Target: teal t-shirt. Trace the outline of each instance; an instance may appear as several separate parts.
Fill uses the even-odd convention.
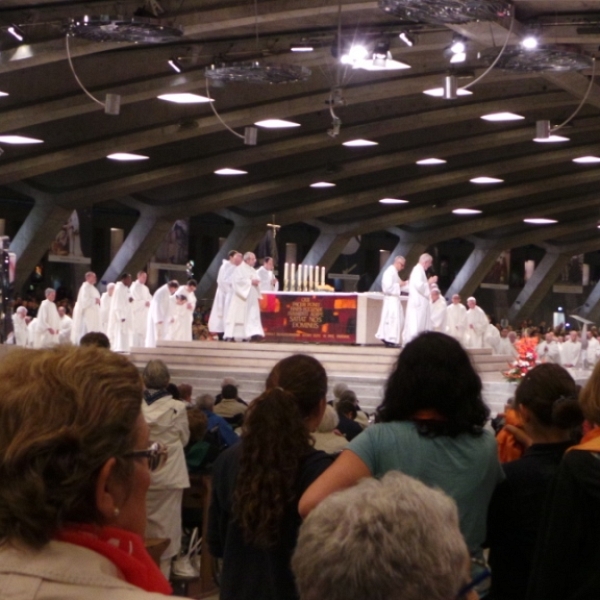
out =
[[[485,539],[487,510],[493,490],[504,477],[498,458],[496,440],[490,432],[485,431],[480,435],[461,434],[457,437],[439,436],[433,438],[420,435],[412,421],[397,421],[377,424],[368,428],[351,442],[348,448],[362,459],[375,477],[380,477],[390,470],[398,470],[419,480],[429,486],[439,488],[454,499],[458,507],[461,530],[471,553],[478,553]]]

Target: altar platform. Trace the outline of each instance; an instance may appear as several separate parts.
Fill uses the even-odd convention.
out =
[[[253,343],[209,341],[195,341],[190,343],[172,342],[161,342],[157,348],[134,348],[131,352],[131,359],[141,369],[149,359],[159,358],[168,364],[174,383],[190,383],[193,387],[195,396],[205,393],[219,394],[222,378],[229,376],[235,378],[238,383],[240,397],[247,401],[253,399],[264,390],[264,383],[269,371],[278,360],[295,353],[307,353],[321,361],[327,371],[329,379],[329,399],[333,398],[331,391],[336,382],[344,382],[356,393],[362,408],[371,413],[381,402],[385,382],[401,350],[378,345],[357,346],[353,345],[303,343]],[[493,355],[489,349],[468,351],[484,385],[484,399],[493,413],[501,411],[516,386],[505,381],[500,373],[508,367],[509,356]]]

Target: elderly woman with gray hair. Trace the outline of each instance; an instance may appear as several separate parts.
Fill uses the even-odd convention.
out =
[[[189,426],[185,403],[174,399],[166,389],[171,377],[167,367],[161,360],[150,360],[143,371],[144,390],[143,415],[150,429],[151,438],[165,445],[168,451],[168,459],[164,468],[159,472],[153,473],[147,497],[147,520],[146,536],[156,538],[170,538],[170,544],[162,555],[160,567],[165,577],[169,577],[172,559],[178,554],[181,544],[182,527],[181,520],[181,509],[183,490],[190,485],[185,459],[184,448],[189,439]]]

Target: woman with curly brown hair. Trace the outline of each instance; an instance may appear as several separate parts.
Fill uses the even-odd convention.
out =
[[[324,368],[316,359],[306,355],[293,355],[277,363],[267,378],[266,391],[253,401],[246,414],[241,442],[223,453],[214,465],[213,494],[209,518],[208,541],[212,554],[223,558],[220,600],[264,599],[281,600],[297,598],[290,562],[301,520],[297,510],[298,501],[303,492],[331,463],[331,459],[324,453],[314,449],[311,434],[319,424],[326,405],[327,377]]]

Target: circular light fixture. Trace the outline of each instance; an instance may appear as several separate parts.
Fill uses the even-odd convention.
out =
[[[379,200],[379,203],[384,204],[390,205],[397,204],[404,204],[409,202],[409,201],[401,199],[389,198],[384,198]]]
[[[158,99],[175,103],[182,104],[188,104],[205,103],[212,102],[215,100],[203,96],[190,93],[175,93],[171,94],[165,94],[158,96]]]
[[[248,173],[247,171],[231,168],[222,168],[213,172],[216,174],[219,175],[243,175]]]
[[[444,90],[443,86],[438,88],[434,88],[422,91],[425,94],[434,97],[442,98],[444,95]],[[462,88],[457,88],[457,96],[466,96],[473,95],[473,92]]]
[[[557,143],[561,142],[570,141],[570,138],[558,135],[550,135],[549,137],[545,138],[533,138],[533,141],[537,143]]]
[[[300,124],[293,122],[280,119],[268,119],[260,121],[253,123],[257,126],[268,129],[275,129],[292,128],[299,127]]]
[[[321,181],[322,182],[317,182],[310,184],[311,189],[312,188],[327,188],[334,187],[337,185],[333,183]]]
[[[433,157],[431,158],[422,159],[417,161],[416,162],[417,165],[436,165],[445,164],[448,162],[445,160]]]
[[[16,135],[4,135],[0,137],[0,143],[15,145],[26,144],[34,144],[43,143],[43,140]]]
[[[113,160],[126,162],[131,161],[140,161],[149,159],[149,157],[144,155],[140,155],[131,153],[114,153],[107,156],[108,159]]]
[[[486,176],[482,176],[470,179],[470,182],[476,184],[491,184],[502,183],[504,180],[497,178],[490,177]]]
[[[537,48],[539,44],[538,40],[535,36],[531,35],[527,35],[521,42],[521,46],[524,48],[528,50],[533,50]]]
[[[458,208],[453,210],[452,209],[452,213],[458,215],[468,215],[481,214],[482,212],[481,210],[468,208]]]
[[[600,158],[595,156],[582,156],[584,157],[580,157],[573,159],[573,162],[580,164],[595,164],[600,162]]]
[[[539,225],[554,224],[558,222],[557,220],[545,218],[528,218],[523,220],[524,223]]]
[[[362,139],[357,139],[353,140],[350,140],[345,142],[344,141],[342,145],[348,147],[365,147],[378,145],[378,142]]]
[[[513,121],[522,120],[526,118],[524,116],[509,112],[500,112],[496,113],[492,113],[485,115],[481,116],[481,119],[491,122],[498,122]]]

